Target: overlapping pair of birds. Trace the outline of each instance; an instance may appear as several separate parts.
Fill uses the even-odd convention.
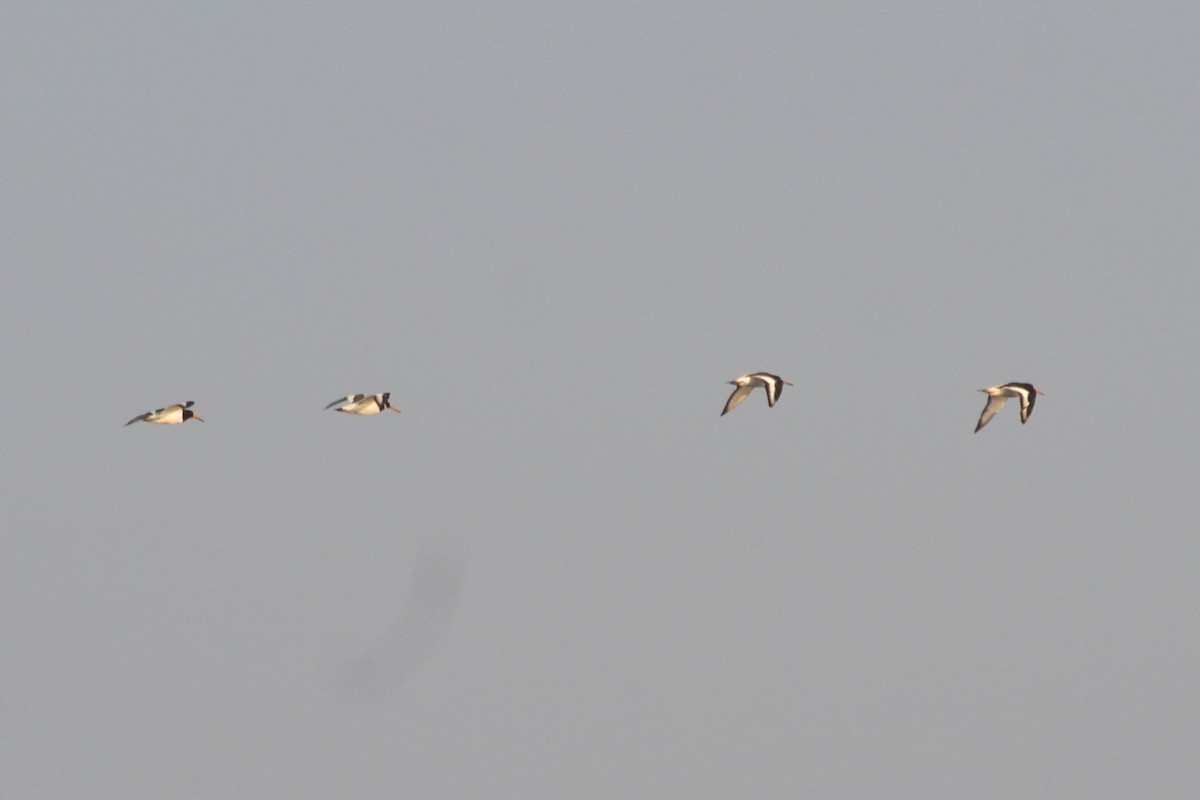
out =
[[[1044,394],[1031,384],[1012,382],[980,390],[989,396],[975,430],[976,433],[998,414],[1010,397],[1019,398],[1021,403],[1020,417],[1023,425],[1032,412],[1037,396]],[[723,416],[736,408],[757,388],[764,388],[769,407],[773,407],[781,395],[784,385],[795,385],[776,375],[757,371],[727,382],[735,387],[728,399],[721,414]],[[400,413],[390,402],[390,392],[370,395],[358,394],[346,396],[329,404],[325,410],[337,407],[339,412],[362,416],[378,414],[387,409]],[[193,400],[141,414],[125,424],[128,426],[138,421],[167,425],[180,424],[190,419],[205,421],[192,410]]]

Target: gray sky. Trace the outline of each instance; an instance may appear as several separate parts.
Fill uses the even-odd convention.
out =
[[[881,3],[383,4],[66,4],[9,8],[0,32],[4,124],[0,358],[11,406],[0,440],[4,493],[0,563],[0,779],[11,797],[1013,798],[1185,797],[1200,789],[1200,657],[1195,424],[1200,246],[1200,13],[1193,5]],[[1047,392],[1025,427],[1011,407],[976,436],[981,386],[1029,380]],[[796,382],[770,410],[760,392],[724,419],[725,380],[766,369]],[[390,391],[404,414],[358,419],[321,409],[344,393]],[[206,424],[120,427],[134,414],[191,398]]]

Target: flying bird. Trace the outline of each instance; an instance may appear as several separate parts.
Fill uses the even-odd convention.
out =
[[[1020,398],[1021,406],[1020,416],[1022,424],[1026,423],[1032,412],[1037,396],[1045,394],[1031,384],[1025,383],[1009,383],[1002,385],[979,390],[988,395],[988,399],[977,424],[976,433],[991,421],[1001,410],[1010,397]]]
[[[344,398],[335,401],[326,406],[326,410],[336,407],[339,412],[357,415],[373,415],[378,414],[387,409],[400,413],[399,409],[391,405],[389,400],[390,392],[380,394],[368,395],[361,394],[349,395]]]
[[[744,375],[727,383],[736,387],[728,399],[721,414],[723,416],[738,407],[752,392],[756,388],[760,387],[765,390],[769,407],[773,407],[781,395],[784,385],[795,385],[778,376],[763,372],[759,372]]]
[[[140,421],[157,424],[168,425],[177,425],[192,419],[203,422],[204,420],[190,409],[194,404],[193,400],[182,404],[176,404],[137,416],[125,424],[126,427]]]

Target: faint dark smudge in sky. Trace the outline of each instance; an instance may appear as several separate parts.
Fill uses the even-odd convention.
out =
[[[364,704],[372,703],[403,683],[429,654],[448,628],[458,607],[464,582],[463,560],[445,546],[429,545],[419,554],[415,563],[408,592],[399,615],[388,627],[375,644],[340,670],[331,680],[336,694],[348,700]]]

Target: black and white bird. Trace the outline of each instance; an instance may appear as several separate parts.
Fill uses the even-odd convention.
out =
[[[390,392],[379,394],[369,395],[359,394],[351,395],[333,402],[326,406],[326,410],[336,407],[339,412],[357,415],[373,415],[381,413],[385,409],[400,413],[399,409],[391,405],[389,400]]]
[[[203,422],[204,420],[190,409],[194,404],[193,400],[182,404],[176,404],[145,413],[134,418],[125,424],[126,427],[140,421],[145,422],[164,425],[177,425],[192,419]]]
[[[1021,405],[1020,417],[1022,424],[1026,423],[1032,412],[1037,396],[1045,394],[1031,384],[1010,382],[1006,384],[979,390],[988,395],[988,399],[977,424],[976,433],[991,421],[1001,410],[1009,398],[1015,397],[1020,399]]]
[[[738,407],[752,392],[756,388],[764,388],[768,401],[769,407],[773,407],[781,395],[784,385],[795,385],[778,376],[763,372],[757,372],[742,376],[727,383],[736,387],[729,397],[721,414],[723,416]]]

